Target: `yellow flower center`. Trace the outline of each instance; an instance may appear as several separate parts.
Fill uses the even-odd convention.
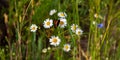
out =
[[[50,22],[48,22],[45,24],[50,25]]]
[[[61,16],[65,16],[64,13],[61,13]]]
[[[51,41],[55,43],[57,42],[57,39],[55,38]]]
[[[35,27],[32,27],[32,30],[35,30]]]
[[[73,26],[73,30],[76,30],[76,26]]]
[[[82,32],[78,31],[78,35],[82,34],[80,33]]]
[[[63,25],[65,23],[62,21],[60,21],[60,25]]]
[[[66,45],[64,48],[67,49],[70,47]]]

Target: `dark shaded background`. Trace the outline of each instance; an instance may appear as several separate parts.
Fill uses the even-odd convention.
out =
[[[7,43],[5,39],[6,34],[7,36],[6,27],[4,21],[4,13],[7,13],[8,15],[8,10],[9,6],[8,1],[10,0],[0,0],[0,47],[2,47],[6,45]]]

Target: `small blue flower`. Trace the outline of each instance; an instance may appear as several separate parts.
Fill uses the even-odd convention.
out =
[[[104,26],[103,23],[97,25],[98,28],[102,28]]]

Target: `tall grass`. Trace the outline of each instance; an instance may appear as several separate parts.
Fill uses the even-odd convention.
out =
[[[9,12],[8,14],[4,13],[5,22],[7,30],[7,35],[5,40],[7,41],[8,45],[4,46],[4,48],[0,48],[0,59],[3,60],[120,60],[120,40],[120,13],[120,9],[119,4],[120,6],[120,0],[53,0],[13,0],[9,1]],[[56,27],[52,27],[48,29],[43,28],[43,23],[45,19],[50,18],[54,20],[58,20],[57,14],[50,16],[49,13],[52,9],[56,9],[58,13],[59,12],[65,12],[67,15],[66,20],[67,18],[67,26],[64,28]],[[51,46],[49,42],[50,37],[54,35],[55,36],[60,36],[58,37],[62,40],[59,46],[55,47],[56,46]],[[71,31],[71,26],[72,24],[76,24],[80,27],[79,28],[83,30],[83,34],[78,36],[79,35],[77,35]],[[33,24],[37,24],[38,28],[36,32],[31,32],[29,27]],[[71,46],[70,51],[66,53],[63,49],[64,44],[70,44]],[[97,25],[102,23],[104,27],[100,27]],[[43,49],[47,49],[47,52],[43,53]],[[82,45],[83,41],[87,41],[86,40],[88,41]],[[88,47],[84,48],[82,47],[86,47],[83,45],[85,45]],[[50,49],[47,48],[50,47]]]

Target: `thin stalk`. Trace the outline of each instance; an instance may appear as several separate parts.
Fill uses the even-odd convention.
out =
[[[104,34],[103,37],[101,44],[101,47],[103,45],[105,38],[109,29],[110,25],[112,19],[111,18],[108,22],[108,24]]]
[[[75,16],[76,14],[76,20],[78,21],[76,21],[78,24],[79,26],[79,19],[78,8],[78,0],[76,0],[75,5],[76,12]]]
[[[76,51],[76,40],[74,38],[72,33],[70,29],[69,28],[70,35],[72,39],[72,43],[74,47],[73,50],[73,58],[72,56],[73,60],[77,60],[75,59]]]
[[[79,57],[77,58],[81,60],[81,51],[80,40],[80,36],[78,36],[78,45],[77,43],[78,47]]]
[[[28,9],[33,1],[34,0],[30,0],[30,1],[24,13],[23,12],[23,16],[22,20],[24,20],[27,13]]]
[[[60,4],[61,6],[60,0],[59,0],[58,5],[58,9],[59,11],[61,7]]]
[[[36,32],[33,32],[33,36],[32,45],[32,57],[33,55],[32,59],[35,60],[36,60],[36,54],[35,56],[36,48],[36,43],[35,45],[36,37]]]
[[[59,53],[59,48],[57,51],[57,60],[60,60]]]
[[[4,16],[4,20],[7,32],[7,36],[5,38],[8,43],[8,46],[10,51],[9,51],[10,53],[9,57],[10,55],[10,60],[13,60],[12,57],[13,59],[12,54],[12,50],[11,41],[10,37],[11,38],[9,34],[9,30],[8,21],[8,16],[5,12]]]
[[[21,47],[21,36],[19,31],[18,34],[18,42],[19,48],[18,46],[19,54],[19,59],[22,60],[22,56]]]

